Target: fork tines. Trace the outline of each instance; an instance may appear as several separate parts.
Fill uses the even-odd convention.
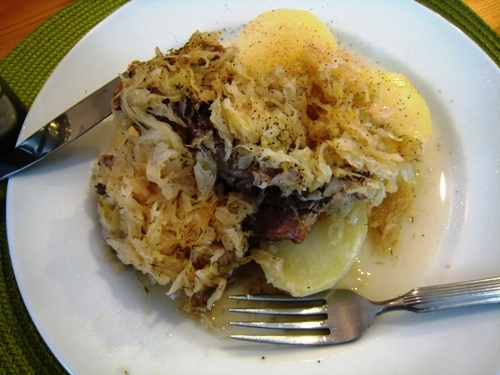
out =
[[[323,293],[310,296],[299,298],[283,295],[249,295],[229,296],[231,300],[243,301],[263,306],[261,307],[230,308],[228,312],[250,314],[279,316],[288,320],[282,321],[231,321],[229,325],[252,328],[290,330],[286,335],[248,335],[244,334],[234,335],[230,335],[231,338],[250,341],[286,344],[317,345],[323,345],[329,330],[324,319],[327,312]],[[307,335],[297,334],[293,334],[294,331],[300,333],[304,332],[305,329],[307,333],[313,333]],[[305,317],[315,317],[317,320],[304,320]]]

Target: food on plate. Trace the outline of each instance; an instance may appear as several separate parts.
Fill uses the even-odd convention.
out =
[[[223,31],[195,32],[184,46],[164,54],[158,50],[152,60],[131,62],[113,103],[114,125],[118,131],[115,149],[101,155],[93,173],[93,181],[99,198],[98,209],[105,239],[122,261],[150,276],[153,282],[168,286],[168,295],[185,295],[184,309],[193,315],[211,308],[239,268],[251,263],[260,264],[268,283],[293,295],[302,296],[332,287],[351,267],[367,235],[376,236],[380,244],[397,239],[400,216],[411,204],[415,170],[432,131],[430,115],[425,101],[405,76],[360,64],[351,54],[339,48],[330,30],[314,15],[301,10],[279,9],[262,14],[247,24],[236,39],[223,44]]]

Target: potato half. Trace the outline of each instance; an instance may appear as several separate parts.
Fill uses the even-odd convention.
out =
[[[254,252],[253,257],[263,270],[269,283],[293,296],[304,296],[316,293],[330,288],[348,272],[358,255],[367,234],[367,208],[365,203],[359,203],[345,216],[340,211],[323,218],[316,223],[304,241],[300,244],[296,244],[290,241],[283,241],[262,244],[260,249]]]

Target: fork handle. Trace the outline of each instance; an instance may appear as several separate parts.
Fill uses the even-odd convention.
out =
[[[427,312],[466,306],[500,302],[500,277],[484,279],[433,286],[418,287],[413,289],[409,292],[402,296],[393,300],[384,303],[383,313],[392,310],[406,310],[414,312]]]

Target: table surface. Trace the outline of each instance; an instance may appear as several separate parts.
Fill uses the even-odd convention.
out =
[[[2,12],[0,16],[0,60],[4,58],[12,48],[13,48],[39,25],[48,18],[62,8],[72,2],[72,0],[2,0]],[[462,0],[472,9],[491,27],[500,35],[500,0]]]

